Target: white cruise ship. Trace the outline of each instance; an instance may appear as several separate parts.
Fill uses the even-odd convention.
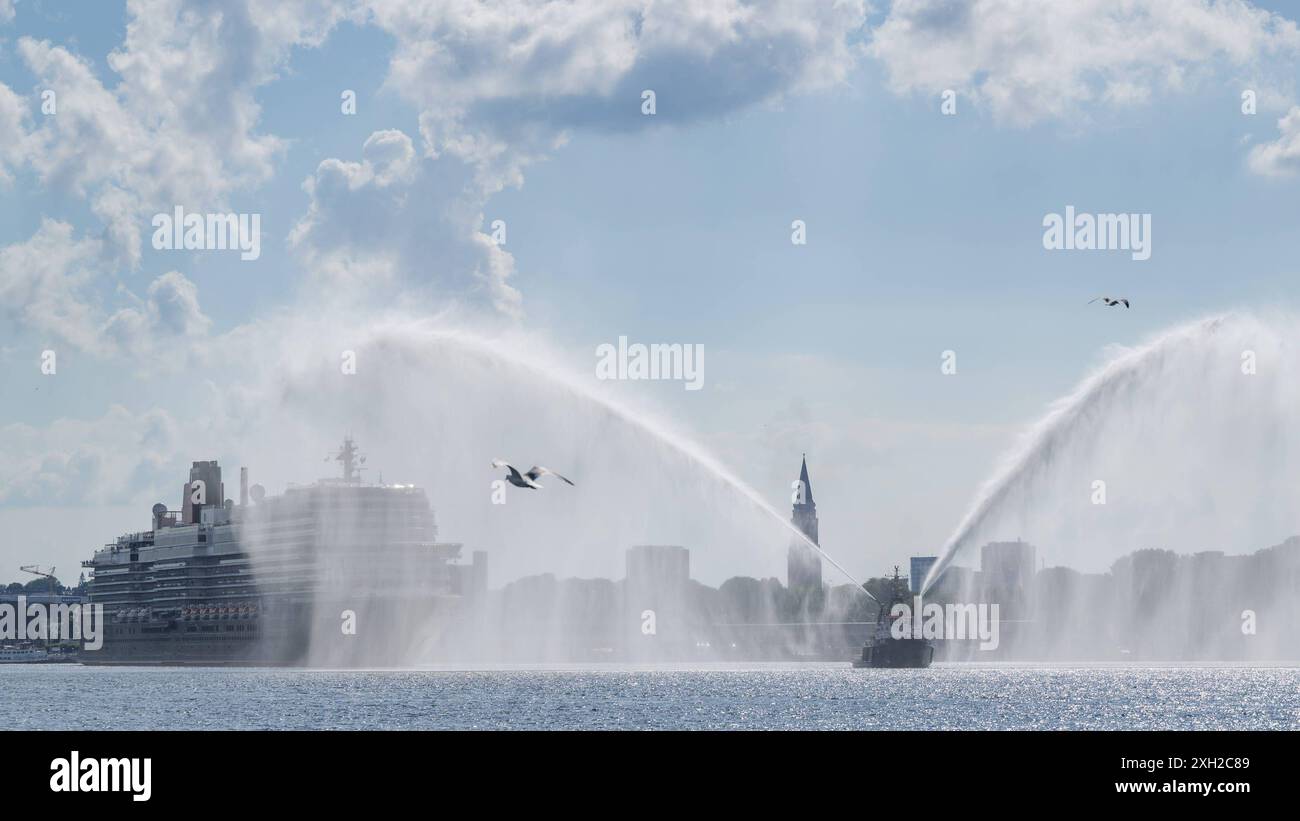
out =
[[[280,496],[266,496],[259,486],[248,487],[246,469],[241,469],[239,503],[224,499],[221,468],[216,461],[194,462],[179,511],[155,504],[150,530],[126,534],[99,550],[83,565],[91,570],[89,603],[104,605],[105,637],[101,650],[83,652],[80,659],[87,664],[227,664],[339,666],[404,666],[427,657],[458,618],[465,588],[485,579],[485,567],[456,564],[462,545],[437,542],[434,515],[424,490],[411,485],[363,484],[357,447],[348,437],[335,457],[342,465],[342,477],[290,488]]]

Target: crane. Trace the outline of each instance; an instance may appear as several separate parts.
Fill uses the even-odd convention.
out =
[[[41,569],[39,564],[29,565],[20,566],[20,570],[41,577],[49,579],[50,590],[48,591],[52,594],[56,593],[56,588],[58,581],[55,575],[56,568],[51,566],[48,572]]]

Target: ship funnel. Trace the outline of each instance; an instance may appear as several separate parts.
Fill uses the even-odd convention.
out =
[[[219,507],[224,496],[221,470],[218,461],[193,461],[190,473],[190,481],[186,484],[183,502],[183,521],[187,524],[196,524],[201,522],[201,512],[204,507]]]

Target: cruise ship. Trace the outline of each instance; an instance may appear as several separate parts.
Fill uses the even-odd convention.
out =
[[[362,457],[349,437],[333,458],[342,464],[342,477],[289,488],[280,496],[267,496],[259,484],[249,487],[247,469],[241,467],[239,503],[225,498],[221,466],[215,461],[193,462],[178,511],[154,505],[150,530],[124,534],[82,564],[90,570],[89,603],[104,608],[105,637],[101,650],[81,653],[83,664],[225,664],[354,667],[406,666],[435,652],[462,613],[467,593],[486,585],[485,554],[475,553],[473,565],[456,564],[462,545],[437,542],[434,513],[424,491],[412,485],[367,484],[360,480]]]

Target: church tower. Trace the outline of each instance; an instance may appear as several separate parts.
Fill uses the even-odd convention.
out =
[[[787,588],[793,591],[797,590],[820,593],[822,585],[822,563],[818,552],[799,539],[791,543],[788,553],[787,572]],[[793,499],[792,524],[815,544],[819,544],[818,535],[818,519],[807,467],[805,455],[801,468],[798,484],[794,487]]]

